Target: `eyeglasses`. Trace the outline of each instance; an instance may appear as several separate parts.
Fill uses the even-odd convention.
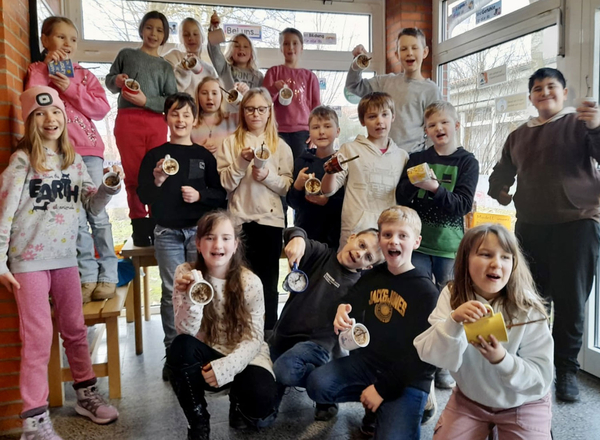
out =
[[[246,115],[252,115],[257,111],[259,115],[263,115],[267,113],[267,112],[270,108],[270,106],[266,106],[254,107],[248,106],[243,108]]]

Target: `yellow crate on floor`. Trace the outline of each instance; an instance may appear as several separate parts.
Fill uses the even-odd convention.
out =
[[[480,212],[474,212],[467,214],[466,219],[466,228],[469,229],[482,224],[490,223],[499,224],[512,231],[513,228],[512,223],[512,218],[508,215],[503,215],[490,213]]]

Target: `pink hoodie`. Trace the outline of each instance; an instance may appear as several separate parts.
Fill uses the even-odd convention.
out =
[[[60,97],[64,102],[66,110],[69,138],[74,147],[76,152],[82,156],[94,156],[103,158],[104,144],[92,120],[102,120],[111,109],[103,87],[96,77],[88,70],[73,62],[75,78],[69,78],[71,82],[69,86],[64,92],[58,89],[50,80],[47,65],[43,62],[37,62],[29,65],[26,89],[36,86],[49,86],[57,89]]]

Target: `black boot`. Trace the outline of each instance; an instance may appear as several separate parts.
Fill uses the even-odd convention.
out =
[[[274,408],[270,414],[263,418],[254,418],[247,415],[242,411],[236,397],[230,393],[229,423],[230,427],[239,430],[243,430],[247,429],[256,430],[268,427],[274,422],[278,414],[278,409]]]
[[[131,219],[131,223],[133,230],[132,236],[134,245],[138,247],[145,247],[152,246],[154,242],[154,228],[156,224],[154,219],[150,218],[140,218],[136,219]]]
[[[181,406],[188,421],[188,440],[208,440],[210,432],[210,415],[206,408],[207,404],[204,395],[202,372],[202,367],[199,363],[194,365],[180,369],[169,368],[170,372],[169,377],[171,384]]]

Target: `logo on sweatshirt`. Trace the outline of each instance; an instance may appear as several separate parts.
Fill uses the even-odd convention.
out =
[[[79,192],[79,185],[71,186],[71,180],[68,174],[62,174],[60,179],[55,178],[48,183],[46,183],[41,179],[31,179],[29,183],[29,194],[30,198],[35,199],[33,210],[42,210],[46,211],[49,203],[52,203],[58,199],[64,199],[68,202],[72,202],[77,203]]]
[[[340,287],[340,285],[329,273],[325,273],[323,276],[324,279],[330,284],[338,288]]]
[[[402,316],[405,315],[407,304],[403,297],[393,290],[385,289],[377,289],[371,291],[370,296],[369,305],[375,304],[375,315],[380,321],[385,323],[390,322],[393,310],[395,310]]]

